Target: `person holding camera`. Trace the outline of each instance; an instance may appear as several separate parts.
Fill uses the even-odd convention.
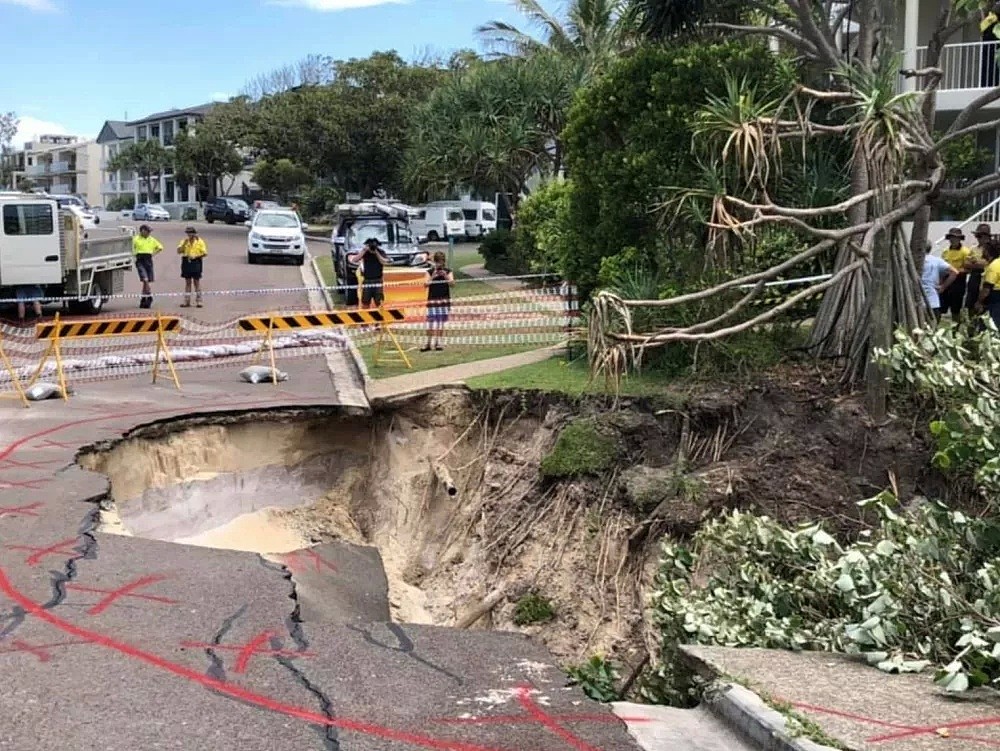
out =
[[[429,279],[424,283],[428,290],[427,307],[427,318],[428,322],[427,337],[427,344],[419,351],[424,352],[430,351],[436,338],[435,351],[443,350],[442,339],[444,326],[448,319],[450,311],[451,296],[450,291],[455,282],[453,272],[446,265],[446,256],[444,252],[438,251],[433,254],[433,268],[428,271]]]
[[[382,252],[379,240],[374,237],[370,237],[364,242],[362,250],[358,253],[349,256],[349,261],[361,267],[362,275],[361,307],[370,307],[373,302],[375,307],[381,306],[384,300],[383,278],[385,265],[390,265],[392,261]]]

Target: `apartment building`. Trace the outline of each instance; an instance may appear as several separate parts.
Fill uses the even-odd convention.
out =
[[[101,202],[100,179],[100,147],[95,141],[67,135],[41,135],[34,140],[26,143],[21,151],[10,155],[20,169],[14,172],[13,181],[16,187],[29,186],[33,189],[55,194],[66,194],[78,196],[90,204],[96,205]]]
[[[100,160],[102,205],[106,206],[125,196],[133,200],[137,191],[136,176],[131,170],[108,170],[109,163],[123,148],[134,140],[134,129],[129,127],[125,121],[110,121],[105,122],[96,140],[97,144],[101,147]]]

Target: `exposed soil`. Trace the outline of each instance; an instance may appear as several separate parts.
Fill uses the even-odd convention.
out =
[[[893,486],[904,501],[919,493],[944,498],[948,487],[929,467],[930,451],[910,419],[872,428],[854,397],[833,397],[815,373],[788,371],[757,383],[698,392],[673,400],[669,410],[643,401],[625,401],[612,410],[606,400],[577,400],[535,393],[478,393],[452,388],[378,408],[372,418],[346,417],[331,411],[286,411],[162,424],[139,430],[128,439],[81,456],[82,465],[110,475],[114,502],[106,506],[104,531],[133,534],[184,543],[276,554],[334,538],[378,547],[389,579],[393,618],[406,622],[453,624],[496,592],[500,602],[474,625],[531,633],[567,664],[601,653],[630,664],[656,643],[644,616],[661,533],[690,534],[703,516],[738,507],[756,510],[787,522],[829,520],[828,528],[851,534],[864,523],[856,501]],[[617,440],[619,458],[611,470],[554,480],[542,477],[539,468],[566,425],[584,415]],[[550,601],[556,616],[547,623],[517,626],[513,619],[518,599],[529,591]],[[459,493],[447,496],[431,468],[431,461],[447,466]]]

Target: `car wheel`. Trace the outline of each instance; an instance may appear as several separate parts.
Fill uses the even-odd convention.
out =
[[[248,252],[247,257],[247,261],[249,265],[256,265],[258,262],[258,258],[253,254]]]
[[[429,242],[438,242],[440,239],[440,237],[436,231],[433,230],[427,233],[427,238]]]
[[[226,217],[224,222],[228,225],[233,225],[237,222],[236,221],[234,217]]]
[[[206,216],[205,221],[209,224],[214,224],[216,218],[212,217]]]
[[[71,301],[69,304],[70,311],[75,314],[90,315],[97,315],[102,311],[105,300],[104,292],[99,283],[95,281],[91,287],[91,294],[86,300],[78,301]]]
[[[304,265],[304,255],[300,256],[295,259],[295,265],[300,266]]]

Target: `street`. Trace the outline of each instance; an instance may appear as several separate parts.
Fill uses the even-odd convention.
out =
[[[243,225],[208,224],[204,222],[171,221],[150,223],[154,235],[164,245],[164,251],[156,256],[154,294],[172,293],[177,296],[157,298],[155,307],[162,312],[177,312],[183,299],[184,283],[180,276],[180,260],[175,251],[188,225],[195,226],[208,247],[203,283],[205,293],[204,308],[189,311],[193,317],[206,321],[220,321],[255,312],[265,313],[283,309],[308,309],[308,298],[304,292],[260,293],[249,295],[228,295],[212,294],[222,291],[243,290],[294,289],[315,285],[308,259],[303,267],[280,261],[250,266],[246,259],[246,244],[247,230]],[[105,307],[104,315],[130,313],[138,310],[138,298],[109,300]],[[126,277],[126,294],[138,294],[142,287],[134,271]],[[329,253],[328,244],[312,240],[309,248],[314,255]],[[100,227],[110,227],[116,219],[125,224],[137,224],[106,213]],[[303,270],[309,279],[308,286],[303,279]]]

